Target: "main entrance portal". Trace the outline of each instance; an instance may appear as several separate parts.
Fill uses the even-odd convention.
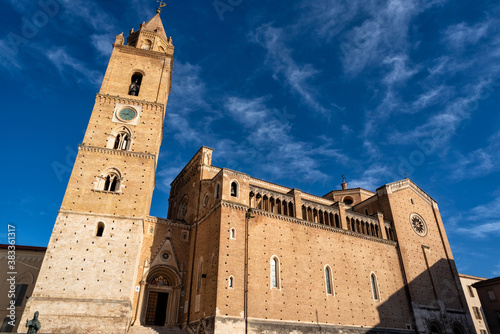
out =
[[[168,297],[168,293],[159,292],[155,291],[150,291],[149,294],[145,322],[146,325],[163,326],[165,325],[167,307]]]
[[[158,265],[153,267],[150,271],[145,273],[144,280],[141,281],[140,293],[138,302],[140,306],[138,313],[138,318],[141,324],[147,326],[173,326],[178,324],[179,301],[182,287],[179,274],[171,268],[164,265]]]

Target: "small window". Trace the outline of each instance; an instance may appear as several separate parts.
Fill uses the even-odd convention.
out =
[[[489,299],[492,301],[496,300],[496,296],[493,290],[489,290],[487,291]]]
[[[131,83],[129,87],[129,92],[128,94],[132,96],[138,96],[139,94],[140,89],[142,81],[143,75],[140,73],[134,73],[131,78]]]
[[[233,197],[237,197],[238,195],[238,186],[236,182],[232,182],[231,185],[231,196]]]
[[[466,286],[468,287],[468,292],[469,290],[470,297],[475,297],[473,289],[474,288],[470,285]]]
[[[215,191],[215,199],[219,199],[220,193],[220,185],[218,184],[216,184]]]
[[[350,197],[345,197],[343,200],[343,202],[347,205],[352,205],[354,202],[352,198]]]
[[[480,330],[480,334],[487,334],[486,330]]]
[[[480,320],[482,319],[480,311],[478,307],[472,307],[474,315],[475,315],[475,318]]]
[[[271,288],[279,288],[279,262],[277,258],[276,257],[272,257],[271,260]]]
[[[331,270],[329,266],[326,266],[325,269],[325,276],[326,292],[328,295],[332,295],[333,294],[332,279]]]
[[[150,50],[152,45],[152,42],[149,40],[145,40],[142,45],[142,49],[146,50]]]
[[[231,228],[230,233],[230,237],[231,239],[235,239],[235,228]]]
[[[215,254],[213,253],[212,252],[211,263],[212,268],[215,264],[216,263],[215,258]]]
[[[371,283],[373,298],[375,300],[379,300],[380,296],[379,295],[377,279],[374,273],[373,273],[370,275]]]
[[[415,205],[414,204],[414,201],[412,197],[411,199],[411,204]]]
[[[104,223],[100,222],[98,224],[96,235],[97,237],[101,237],[103,236],[104,228],[105,227]]]
[[[24,299],[27,291],[28,285],[29,284],[25,284],[21,283],[16,285],[15,296],[15,306],[18,307],[23,305]]]
[[[365,211],[365,215],[367,215],[368,217],[369,213],[367,209],[366,208]]]
[[[199,291],[201,290],[202,282],[203,260],[201,257],[199,261],[198,274],[197,287],[197,291]]]
[[[228,282],[228,287],[230,288],[234,288],[234,280],[233,276],[230,276]]]

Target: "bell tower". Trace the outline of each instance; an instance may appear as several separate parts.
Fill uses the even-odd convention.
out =
[[[37,283],[21,320],[21,324],[39,310],[44,333],[126,333],[132,317],[132,301],[136,298],[135,279],[138,274],[138,265],[144,230],[144,220],[149,214],[155,179],[156,168],[161,141],[166,106],[170,90],[174,48],[171,38],[167,37],[160,16],[161,6],[154,17],[146,23],[142,23],[137,31],[131,30],[126,45],[123,33],[117,36],[105,75],[93,109],[84,138],[79,150],[61,207],[57,217]]]

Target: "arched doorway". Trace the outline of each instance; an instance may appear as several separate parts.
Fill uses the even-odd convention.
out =
[[[432,334],[442,334],[441,328],[439,324],[436,322],[434,321],[429,324],[429,333]]]
[[[453,326],[453,334],[464,334],[465,332],[460,324],[456,323]]]
[[[176,325],[177,321],[179,305],[181,280],[179,276],[174,269],[167,266],[154,266],[149,272],[145,281],[144,288],[144,294],[142,302],[141,323],[146,326],[163,326]]]

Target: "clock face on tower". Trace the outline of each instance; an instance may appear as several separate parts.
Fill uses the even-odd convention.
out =
[[[129,107],[128,107],[121,109],[118,114],[118,116],[121,120],[125,121],[129,121],[133,119],[137,116],[137,112],[133,109]]]

